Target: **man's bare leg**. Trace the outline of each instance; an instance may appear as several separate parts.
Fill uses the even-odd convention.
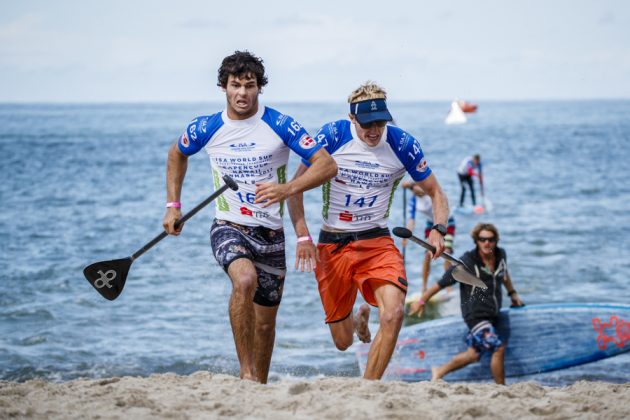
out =
[[[253,264],[250,260],[243,258],[239,258],[231,263],[228,268],[228,274],[232,282],[233,289],[230,297],[229,308],[230,319],[235,345],[240,366],[240,378],[258,381],[256,371],[254,356],[254,328],[256,315],[254,309],[253,299],[257,285],[257,275],[256,270]]]
[[[341,321],[328,323],[334,343],[337,349],[344,351],[353,344],[355,331],[361,341],[366,342],[370,342],[371,336],[368,325],[370,310],[369,304],[362,304],[356,314],[349,316]]]
[[[356,334],[360,341],[367,343],[371,342],[371,333],[369,329],[369,318],[371,307],[366,303],[362,304],[353,318],[353,328]]]
[[[456,355],[449,361],[445,364],[441,366],[437,367],[432,367],[432,376],[431,380],[434,381],[440,379],[450,372],[454,371],[479,360],[480,355],[473,347],[469,347],[465,352],[460,353]]]
[[[502,345],[496,349],[491,358],[491,371],[494,379],[497,384],[505,385],[504,364],[504,359],[505,347],[506,346]]]
[[[421,292],[423,293],[427,290],[428,284],[428,278],[430,273],[431,263],[431,258],[429,253],[425,251],[425,254],[423,262],[422,281],[422,285]]]
[[[381,281],[370,281],[379,309],[380,327],[371,346],[368,356],[368,360],[364,374],[364,379],[380,379],[385,371],[395,347],[404,316],[404,300],[405,296],[404,292],[394,285]]]
[[[329,323],[329,327],[333,341],[335,345],[338,350],[344,351],[352,345],[354,336],[354,318],[356,317],[351,314],[341,321]]]
[[[269,307],[254,304],[255,314],[254,349],[254,356],[257,375],[259,382],[263,383],[267,383],[268,376],[275,339],[275,333],[276,317],[279,306]]]

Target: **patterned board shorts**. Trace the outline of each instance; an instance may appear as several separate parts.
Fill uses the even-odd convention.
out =
[[[493,325],[488,321],[482,321],[473,327],[467,336],[466,340],[468,347],[473,347],[478,353],[486,352],[490,352],[492,353],[503,344]]]
[[[260,226],[252,227],[237,224],[223,220],[215,219],[210,231],[210,241],[215,258],[227,273],[229,265],[234,261],[240,258],[250,259],[255,265],[258,277],[258,284],[254,299],[255,303],[264,306],[272,307],[280,304],[286,272],[285,245],[284,229],[275,230]]]

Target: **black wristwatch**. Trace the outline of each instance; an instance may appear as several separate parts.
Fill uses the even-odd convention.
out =
[[[444,225],[440,224],[434,224],[431,229],[434,230],[438,231],[442,236],[445,236],[447,233],[447,229]]]

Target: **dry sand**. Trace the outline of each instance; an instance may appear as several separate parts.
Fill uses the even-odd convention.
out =
[[[330,378],[307,380],[286,380],[266,386],[225,375],[200,372],[188,376],[169,374],[153,375],[147,378],[127,377],[104,379],[83,379],[60,383],[51,383],[41,380],[34,380],[24,383],[0,382],[0,418],[84,419],[91,418],[149,419],[161,418],[180,419],[221,418],[219,417],[286,419],[306,418],[329,419],[401,418],[444,419],[471,418],[534,418],[543,417],[556,419],[585,418],[630,419],[630,384],[616,384],[582,381],[563,388],[544,387],[531,382],[524,382],[506,386],[490,384],[450,384],[442,381],[414,383],[367,381],[353,378]]]

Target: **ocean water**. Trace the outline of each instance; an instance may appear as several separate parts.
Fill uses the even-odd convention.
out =
[[[127,257],[160,232],[165,200],[165,162],[168,148],[193,117],[218,111],[224,104],[192,104],[54,104],[0,104],[0,160],[2,164],[0,242],[0,379],[20,381],[36,378],[59,381],[82,377],[103,377],[171,372],[182,374],[203,370],[237,375],[238,368],[228,316],[229,281],[213,259],[209,243],[209,229],[214,210],[211,205],[190,220],[179,238],[167,238],[134,262],[122,295],[110,303],[97,294],[83,277],[82,268],[91,262]],[[449,103],[390,103],[397,124],[419,138],[431,167],[454,205],[458,201],[459,187],[455,171],[463,156],[480,152],[484,164],[486,195],[494,205],[494,212],[481,216],[457,215],[456,255],[472,247],[469,232],[478,220],[494,222],[500,231],[515,286],[525,303],[596,302],[630,303],[630,181],[630,101],[588,101],[580,102],[482,102],[478,112],[463,126],[447,126],[443,122]],[[360,375],[354,353],[336,351],[326,327],[313,275],[291,270],[286,279],[284,299],[278,314],[276,346],[269,379]],[[630,353],[564,370],[518,378],[508,378],[508,383],[531,379],[547,385],[563,385],[582,379],[630,382]],[[345,116],[346,104],[271,104],[267,104],[293,116],[313,134],[322,123]],[[211,193],[210,167],[205,152],[191,158],[182,198],[185,212]],[[316,190],[306,192],[307,217],[314,237],[320,228],[321,192]],[[411,247],[407,251],[407,268],[412,291],[419,290],[422,250]],[[403,199],[400,190],[395,197],[389,226],[402,225]],[[293,267],[295,235],[286,216],[288,266]],[[430,282],[441,275],[441,264],[434,263]],[[294,155],[289,163],[291,172],[299,161]],[[371,324],[373,331],[378,327],[374,310]]]

